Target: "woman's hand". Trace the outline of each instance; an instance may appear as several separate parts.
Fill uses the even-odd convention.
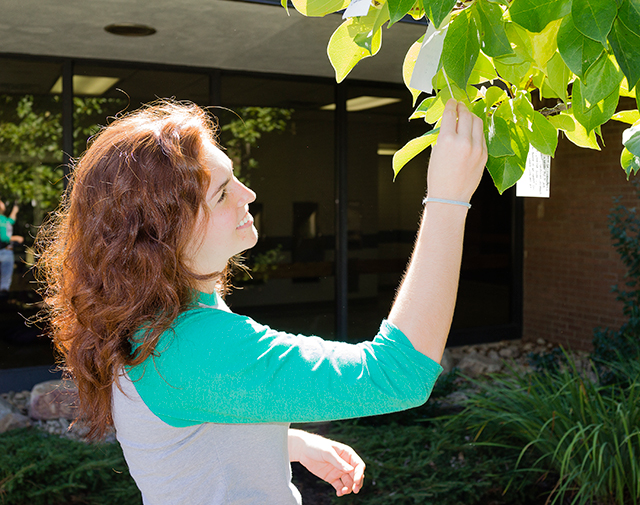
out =
[[[482,176],[487,159],[487,151],[482,120],[470,112],[464,104],[451,99],[446,104],[437,141],[432,151],[427,178],[428,196],[437,198],[468,202],[476,189]]]
[[[351,447],[314,434],[298,430],[289,429],[289,454],[290,460],[299,462],[315,475],[330,484],[335,488],[337,496],[342,496],[352,492],[358,493],[362,486],[363,482],[365,465],[363,461]]]

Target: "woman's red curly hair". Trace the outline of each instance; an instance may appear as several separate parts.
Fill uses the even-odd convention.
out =
[[[204,110],[193,104],[162,101],[116,119],[99,133],[77,163],[59,210],[39,236],[40,249],[39,270],[45,281],[44,295],[55,348],[62,356],[64,368],[76,382],[79,393],[79,418],[89,423],[89,438],[101,438],[113,423],[111,412],[112,386],[118,372],[125,366],[136,366],[153,354],[160,334],[170,328],[175,318],[191,304],[199,281],[218,275],[222,287],[226,282],[225,272],[203,276],[190,270],[186,256],[189,242],[196,231],[198,213],[204,202],[210,176],[202,161],[203,141],[215,142],[215,126]],[[133,338],[142,343],[133,351]]]

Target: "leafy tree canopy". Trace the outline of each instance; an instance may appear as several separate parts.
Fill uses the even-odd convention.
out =
[[[640,100],[636,92],[640,78],[640,0],[396,0],[292,0],[295,8],[306,16],[322,16],[345,9],[354,1],[369,3],[367,14],[347,18],[334,33],[328,43],[328,55],[340,83],[361,59],[375,55],[381,47],[384,24],[388,28],[408,14],[415,19],[427,18],[430,28],[409,50],[404,60],[403,78],[416,103],[422,91],[413,87],[417,73],[433,86],[433,94],[418,104],[410,119],[422,119],[432,126],[424,136],[410,141],[393,157],[396,175],[406,162],[435,142],[444,105],[451,96],[466,103],[473,112],[483,119],[489,152],[487,167],[500,193],[514,185],[522,175],[531,146],[544,154],[555,155],[559,129],[577,146],[599,150],[602,124],[613,118],[631,125],[624,133],[620,162],[628,177],[640,170]],[[620,96],[636,99],[636,108],[617,112]],[[415,63],[422,48],[421,64]]]

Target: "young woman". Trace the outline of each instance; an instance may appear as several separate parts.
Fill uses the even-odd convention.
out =
[[[487,158],[482,122],[462,105],[450,100],[445,109],[439,137],[432,154],[428,174],[429,195],[412,259],[389,315],[372,341],[354,345],[279,332],[230,311],[223,301],[229,266],[234,256],[254,246],[258,238],[247,207],[256,195],[235,178],[231,161],[216,144],[214,126],[198,106],[163,102],[115,120],[98,135],[76,166],[61,210],[46,239],[41,262],[48,286],[45,299],[50,307],[54,341],[80,391],[80,417],[90,423],[92,436],[101,436],[112,424],[145,504],[300,504],[300,495],[292,484],[289,461],[298,461],[333,485],[339,495],[360,490],[365,465],[350,447],[290,428],[288,423],[326,420],[379,414],[424,404],[441,369],[439,364],[450,327],[457,289],[464,225],[469,201],[478,184]]]

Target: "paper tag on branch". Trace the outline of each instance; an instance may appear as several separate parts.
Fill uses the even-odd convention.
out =
[[[532,146],[530,147],[526,162],[525,170],[522,177],[516,184],[516,196],[521,197],[539,197],[548,198],[550,194],[550,163],[551,157],[540,152]]]
[[[437,29],[430,23],[426,32],[423,43],[418,54],[410,81],[410,87],[416,89],[429,93],[433,91],[432,81],[437,72],[443,47],[443,43],[447,32],[448,24],[441,29]]]
[[[360,16],[365,16],[368,14],[371,3],[371,0],[351,0],[350,4],[344,12],[342,18],[345,19]]]

